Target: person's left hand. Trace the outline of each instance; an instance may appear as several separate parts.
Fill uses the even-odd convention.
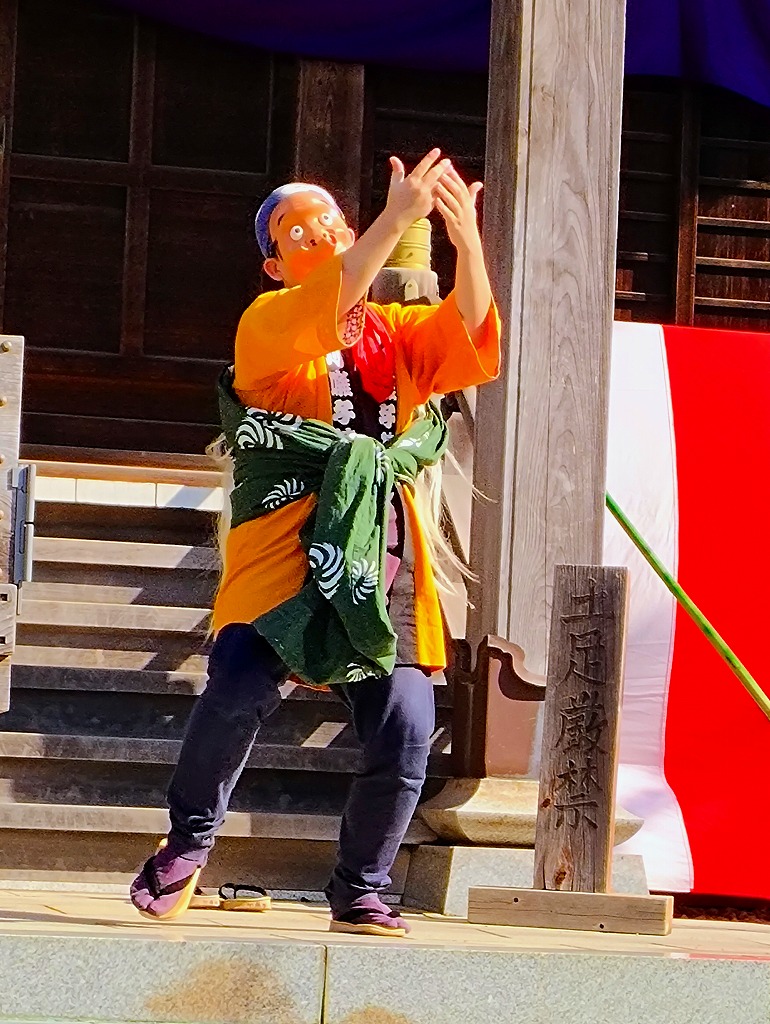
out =
[[[446,224],[449,239],[456,248],[470,248],[479,245],[480,241],[478,226],[476,204],[477,198],[483,187],[482,183],[477,181],[468,187],[454,167],[450,165],[434,187],[435,205],[443,217]]]

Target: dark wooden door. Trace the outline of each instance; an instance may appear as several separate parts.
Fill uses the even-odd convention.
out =
[[[616,280],[616,319],[687,324],[755,330],[770,330],[770,110],[726,90],[683,83],[676,79],[635,76],[625,79]],[[373,67],[366,70],[367,111],[364,143],[368,148],[362,192],[362,220],[365,225],[379,209],[387,188],[387,155],[394,150],[413,160],[433,145],[440,145],[469,177],[484,177],[486,76],[441,74]],[[439,218],[435,217],[434,261],[444,295],[452,286],[454,259]]]
[[[616,317],[623,319],[763,331],[770,331],[770,110],[727,90],[681,83],[675,79],[627,78],[625,92],[617,272]]]
[[[26,336],[27,350],[22,441],[28,446],[69,446],[200,453],[216,431],[214,383],[218,370],[230,357],[237,318],[259,288],[259,266],[251,222],[260,196],[289,173],[293,134],[295,62],[148,22],[97,0],[1,0],[3,77],[0,81],[4,141],[0,201],[0,280],[3,331]]]

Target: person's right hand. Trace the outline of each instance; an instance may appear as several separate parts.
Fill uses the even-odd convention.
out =
[[[428,216],[435,204],[435,192],[438,181],[450,166],[450,159],[439,160],[441,150],[435,147],[417,165],[410,174],[406,176],[403,162],[396,156],[390,156],[391,178],[385,210],[386,214],[392,216],[400,231],[404,231],[417,219]]]

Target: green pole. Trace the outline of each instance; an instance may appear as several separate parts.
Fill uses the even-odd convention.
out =
[[[611,496],[606,494],[606,505],[620,525],[678,602],[684,609],[709,641],[723,660],[727,663],[768,719],[770,719],[770,700],[756,681],[715,629],[653,552]]]

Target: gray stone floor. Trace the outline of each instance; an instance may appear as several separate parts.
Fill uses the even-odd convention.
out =
[[[214,910],[189,911],[179,922],[162,925],[143,921],[120,894],[0,888],[0,1024],[92,1022],[162,1024],[603,1024],[767,1024],[770,1020],[770,926],[678,920],[671,935],[663,938],[470,925],[461,919],[409,912],[414,933],[405,941],[329,934],[327,912],[321,907],[279,901],[267,914],[232,914]]]

